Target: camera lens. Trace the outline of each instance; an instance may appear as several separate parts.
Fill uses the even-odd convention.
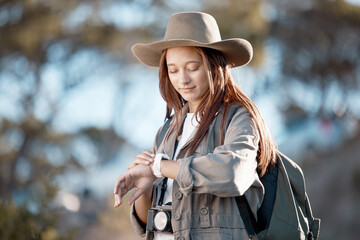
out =
[[[167,225],[170,220],[170,215],[169,217],[168,213],[162,211],[158,211],[160,212],[157,212],[154,218],[154,224],[155,228],[159,231],[164,231],[167,227]]]

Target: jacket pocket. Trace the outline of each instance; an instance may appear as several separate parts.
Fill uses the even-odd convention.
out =
[[[231,229],[219,228],[209,228],[207,229],[193,229],[190,234],[190,239],[195,240],[232,240],[232,231]]]

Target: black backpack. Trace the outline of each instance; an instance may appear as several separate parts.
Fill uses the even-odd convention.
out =
[[[313,217],[309,200],[306,192],[304,176],[300,167],[293,161],[278,151],[276,165],[267,171],[260,179],[264,186],[265,192],[263,203],[257,213],[257,222],[252,213],[244,195],[236,198],[240,214],[244,222],[245,227],[251,240],[263,239],[274,240],[299,240],[317,240],[319,236],[320,226],[320,219]],[[172,117],[170,117],[164,124],[158,135],[155,145],[159,146],[166,133],[169,128]],[[230,122],[232,117],[238,108],[232,108],[229,112],[227,122],[227,127]]]

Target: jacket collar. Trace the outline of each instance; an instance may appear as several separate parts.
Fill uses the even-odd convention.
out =
[[[172,159],[173,159],[176,148],[176,144],[179,139],[177,139],[177,133],[176,129],[173,130],[171,134],[167,137],[168,133],[166,134],[159,147],[159,151],[157,152],[162,152],[166,154]],[[189,110],[189,108],[188,104],[189,103],[185,104],[181,111],[182,111],[181,126],[183,125],[184,121]],[[196,133],[196,131],[193,131],[187,142],[182,148],[185,148],[194,137]],[[173,117],[172,121],[175,121]],[[167,139],[169,140],[165,141],[166,137]]]
[[[167,154],[170,158],[171,159],[173,159],[176,148],[176,144],[179,139],[177,139],[177,133],[176,129],[169,135],[168,139],[167,136],[167,132],[159,147],[158,152]],[[186,117],[186,115],[189,111],[189,107],[187,102],[182,109],[182,111],[181,126],[182,126]],[[185,143],[181,149],[180,148],[179,155],[180,155],[181,151],[189,146],[189,144],[194,138],[197,131],[193,131],[186,143]],[[223,107],[221,107],[217,113],[215,119],[219,113],[223,111]],[[164,141],[167,137],[168,141]],[[211,125],[215,124],[213,122]],[[174,118],[171,120],[174,121]],[[236,106],[238,105],[233,105]]]

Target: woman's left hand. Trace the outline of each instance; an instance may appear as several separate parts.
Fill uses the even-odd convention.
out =
[[[154,161],[155,155],[153,152],[146,150],[144,150],[144,151],[138,154],[137,155],[134,159],[132,164],[128,165],[128,169],[130,169],[136,166],[136,165],[140,165],[149,166]]]
[[[114,187],[114,194],[115,200],[114,207],[119,207],[122,202],[122,198],[131,190],[135,188],[136,189],[134,193],[129,200],[129,204],[133,203],[137,199],[146,191],[152,188],[153,183],[156,178],[151,171],[150,167],[141,165],[140,164],[130,169],[125,173],[120,176],[117,180]]]

